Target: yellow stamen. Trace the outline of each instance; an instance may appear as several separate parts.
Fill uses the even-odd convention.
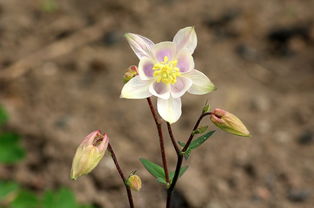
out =
[[[154,72],[153,75],[156,79],[157,83],[162,82],[166,84],[175,84],[177,80],[176,81],[177,76],[181,76],[181,73],[178,67],[177,66],[177,60],[175,60],[169,61],[169,57],[165,56],[163,61],[155,64],[153,67]]]

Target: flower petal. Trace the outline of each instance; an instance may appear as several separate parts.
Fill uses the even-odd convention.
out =
[[[154,83],[150,85],[149,89],[150,93],[157,97],[164,99],[169,99],[170,95],[170,87],[167,85],[161,82],[157,83],[158,82],[154,82]]]
[[[171,85],[171,94],[173,98],[178,98],[182,96],[192,85],[192,80],[189,79],[184,77],[177,77],[177,82],[175,84]]]
[[[148,80],[141,80],[139,76],[136,76],[130,80],[123,86],[120,97],[122,98],[133,99],[140,99],[149,97],[152,95],[149,91],[149,86],[151,85],[152,81]]]
[[[206,75],[199,71],[194,69],[190,72],[181,75],[192,80],[193,83],[191,87],[188,91],[189,93],[198,95],[202,95],[210,92],[216,89],[216,88]]]
[[[181,102],[181,98],[174,98],[170,97],[169,99],[164,99],[158,98],[157,102],[157,106],[158,112],[162,118],[170,123],[173,123],[177,121],[180,117],[182,112],[181,109],[182,105]]]
[[[176,46],[173,42],[167,41],[163,42],[161,42],[157,44],[155,44],[152,51],[153,51],[154,56],[159,62],[163,62],[164,61],[164,57],[167,56],[169,60],[173,60],[175,57],[176,50]]]
[[[138,71],[139,75],[142,80],[148,80],[152,78],[153,76],[154,70],[153,72],[154,61],[152,59],[148,58],[144,57],[146,58],[141,58],[138,66]]]
[[[152,57],[151,50],[154,45],[154,43],[150,40],[147,38],[140,35],[131,33],[126,33],[125,36],[130,46],[139,59],[145,57]]]
[[[177,62],[177,67],[179,68],[181,73],[185,73],[190,71],[194,69],[194,61],[192,56],[188,51],[187,49],[182,49],[184,50],[181,50],[179,54],[178,53],[176,60],[177,58],[178,64]]]
[[[188,27],[181,29],[178,31],[174,37],[173,42],[176,43],[177,47],[177,51],[179,51],[184,48],[185,48],[192,54],[194,51],[197,45],[197,40],[196,31],[195,33],[194,27]]]

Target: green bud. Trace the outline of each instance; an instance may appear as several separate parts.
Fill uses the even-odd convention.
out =
[[[249,131],[248,130],[239,118],[232,114],[228,112],[218,108],[215,108],[210,117],[211,121],[218,127],[224,131],[235,135],[247,137],[251,136]]]
[[[127,180],[127,185],[132,189],[136,191],[139,191],[140,190],[142,186],[142,182],[140,177],[138,175],[132,174],[132,176],[131,174]]]
[[[211,108],[210,104],[208,104],[207,101],[204,107],[203,106],[202,112],[205,113],[209,112]]]
[[[85,137],[85,138],[81,143],[77,149],[72,163],[71,176],[71,178],[75,180],[79,177],[83,175],[85,175],[91,172],[98,164],[103,157],[107,148],[109,142],[109,138],[105,133],[103,136],[99,130],[91,132],[88,136]]]

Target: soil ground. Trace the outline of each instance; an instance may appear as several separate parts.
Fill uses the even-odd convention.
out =
[[[69,180],[69,172],[74,151],[83,137],[93,130],[98,129],[108,132],[121,164],[126,173],[137,169],[143,180],[143,190],[134,194],[137,207],[154,208],[164,207],[165,192],[143,168],[137,159],[143,157],[161,164],[155,127],[145,100],[127,100],[119,98],[123,74],[129,65],[139,63],[122,35],[127,32],[142,34],[156,42],[171,40],[176,31],[186,26],[194,25],[198,36],[198,46],[194,55],[196,68],[208,75],[219,89],[205,96],[185,95],[183,99],[183,116],[173,127],[177,138],[185,140],[206,100],[214,107],[223,108],[239,116],[254,136],[250,139],[236,137],[219,131],[186,162],[190,167],[177,185],[174,208],[310,208],[314,206],[314,44],[314,0],[266,0],[262,1],[212,0],[135,0],[131,1],[121,0],[55,0],[55,6],[46,0],[0,0],[0,102],[9,112],[11,120],[8,127],[23,135],[23,142],[28,154],[26,160],[15,166],[0,166],[0,178],[17,180],[25,186],[40,192],[47,189],[68,186],[75,191],[80,201],[106,208],[128,208],[125,192],[112,162],[108,155],[92,174],[75,182]],[[168,136],[166,140],[169,166],[174,170],[176,158]]]

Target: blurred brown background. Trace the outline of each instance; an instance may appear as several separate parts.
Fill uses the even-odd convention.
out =
[[[251,0],[247,1],[229,0],[134,0],[130,1],[124,0],[0,0],[0,101],[10,114],[9,126],[23,136],[23,143],[28,152],[27,159],[15,166],[0,166],[0,178],[16,180],[23,185],[39,192],[47,189],[67,186],[72,188],[81,202],[90,203],[106,208],[128,208],[125,192],[111,159],[107,156],[93,173],[74,182],[69,179],[70,166],[75,149],[83,137],[93,130],[98,129],[108,132],[125,174],[137,169],[144,182],[142,191],[134,194],[136,207],[155,208],[164,207],[165,192],[143,168],[137,159],[143,157],[161,164],[155,127],[145,100],[126,100],[118,98],[122,87],[122,76],[128,66],[139,62],[122,35],[127,32],[139,33],[157,42],[172,39],[177,30],[194,24],[198,37],[198,46],[194,54],[196,68],[208,75],[219,89],[206,96],[184,95],[183,100],[183,116],[174,126],[175,134],[179,140],[184,140],[190,132],[203,104],[208,100],[213,107],[221,107],[239,116],[248,127],[254,137],[249,139],[233,136],[219,131],[186,162],[190,167],[177,186],[174,207],[211,208],[273,208],[314,207],[314,131],[313,127],[314,97],[314,0]],[[168,137],[166,137],[169,166],[174,169],[176,157]]]

